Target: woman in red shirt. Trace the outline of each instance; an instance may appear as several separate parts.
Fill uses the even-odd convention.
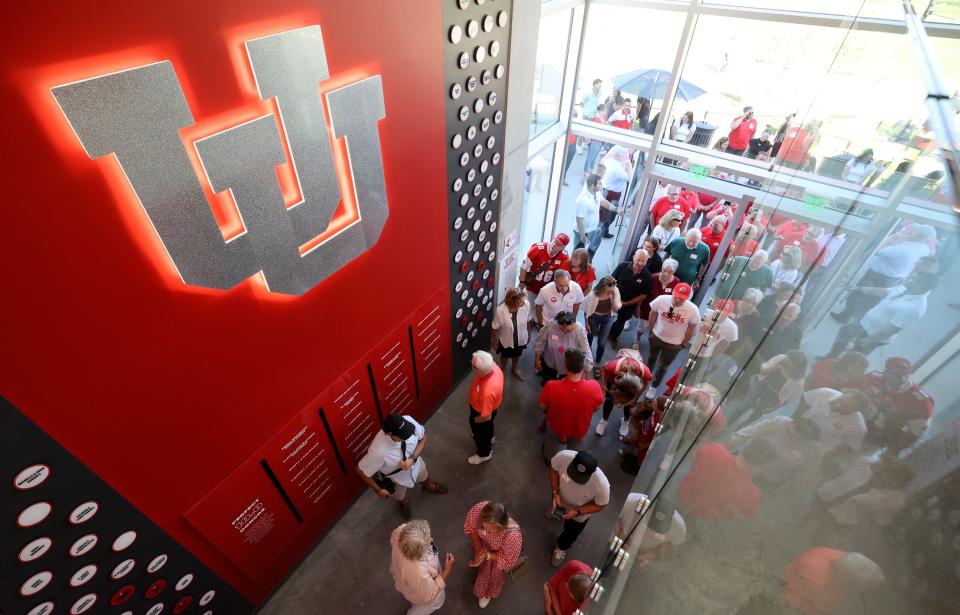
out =
[[[570,259],[561,265],[561,269],[570,272],[571,280],[579,285],[585,297],[592,288],[593,284],[596,279],[596,275],[594,267],[590,263],[589,251],[583,248],[579,248],[574,250]]]

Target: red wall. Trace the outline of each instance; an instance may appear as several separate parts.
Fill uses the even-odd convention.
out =
[[[251,599],[260,601],[322,529],[316,527],[265,576],[252,583],[184,521],[181,516],[339,375],[356,362],[441,287],[447,297],[447,266],[441,9],[439,3],[368,0],[263,0],[134,2],[112,1],[29,3],[30,9],[6,9],[0,48],[4,118],[5,193],[0,214],[0,270],[3,280],[1,393],[169,533]],[[383,78],[386,118],[380,125],[390,216],[377,245],[301,298],[272,295],[253,279],[226,293],[183,286],[112,158],[93,161],[86,156],[49,94],[48,87],[162,59],[172,59],[197,122],[193,139],[272,109],[258,100],[239,61],[243,40],[311,24],[321,24],[332,78],[353,79],[379,73]]]

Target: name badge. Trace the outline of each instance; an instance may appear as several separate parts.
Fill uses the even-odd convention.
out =
[[[694,253],[695,254],[690,254],[689,257],[690,259],[694,259],[694,260],[698,259],[698,255]]]
[[[555,335],[551,335],[551,340],[557,342],[559,341],[559,337],[558,336],[554,334]]]

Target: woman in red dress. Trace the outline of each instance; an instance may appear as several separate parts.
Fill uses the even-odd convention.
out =
[[[506,577],[506,571],[511,569],[517,562],[521,554],[522,546],[522,537],[519,525],[511,518],[502,504],[482,500],[472,507],[467,515],[464,526],[464,533],[469,536],[475,556],[468,565],[478,569],[474,587],[474,595],[478,598],[480,609],[488,606],[491,600],[501,595]]]

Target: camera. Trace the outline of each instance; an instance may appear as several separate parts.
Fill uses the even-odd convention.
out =
[[[559,520],[563,520],[563,516],[566,512],[566,508],[562,506],[559,506],[553,509],[552,515],[554,519]]]

